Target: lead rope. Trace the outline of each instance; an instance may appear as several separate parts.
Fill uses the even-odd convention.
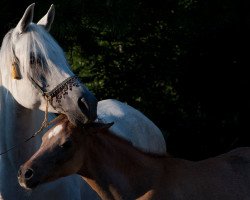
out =
[[[18,147],[22,144],[27,142],[33,138],[38,134],[41,132],[50,125],[62,118],[63,115],[60,115],[51,121],[49,123],[48,118],[48,109],[49,105],[50,97],[44,96],[46,101],[46,106],[44,119],[41,126],[39,130],[37,131],[28,138],[18,144],[13,146],[5,151],[1,152],[0,155],[1,156]]]

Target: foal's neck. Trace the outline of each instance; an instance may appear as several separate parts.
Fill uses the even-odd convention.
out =
[[[163,170],[163,166],[160,161],[160,156],[150,156],[134,148],[130,143],[107,132],[102,132],[94,135],[87,136],[83,145],[84,147],[84,159],[83,166],[79,173],[101,197],[103,199],[135,199],[152,189],[153,181],[159,172]]]

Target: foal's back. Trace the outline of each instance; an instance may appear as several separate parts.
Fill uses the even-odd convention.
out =
[[[167,193],[163,194],[159,191],[159,196],[155,199],[160,199],[183,200],[181,199],[190,200],[250,200],[250,147],[242,147],[216,157],[196,162],[191,162],[183,160],[179,160],[173,159],[173,166],[168,166],[169,160],[165,167],[166,171],[163,185],[167,190],[160,190]]]
[[[146,200],[150,200],[154,199],[159,200],[250,200],[250,147],[246,147],[238,148],[227,153],[214,157],[200,161],[195,162],[166,156],[156,156],[139,151],[130,145],[110,134],[98,134],[103,140],[108,141],[109,147],[114,149],[115,154],[120,152],[126,152],[128,158],[135,159],[132,163],[136,163],[139,159],[144,162],[140,169],[136,168],[137,164],[133,168],[138,173],[134,174],[135,178],[135,182],[141,183],[140,187],[133,187],[134,191],[139,188],[148,188],[148,190],[138,192],[142,194],[139,199]],[[125,160],[129,164],[129,159]],[[144,180],[141,182],[138,180],[140,179]],[[126,167],[126,169],[130,167],[130,165]],[[143,178],[140,174],[144,174]]]

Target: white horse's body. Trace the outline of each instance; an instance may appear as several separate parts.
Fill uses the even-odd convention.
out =
[[[114,122],[114,125],[110,127],[111,132],[129,141],[136,147],[142,150],[142,151],[157,154],[162,155],[166,154],[166,145],[162,133],[156,125],[143,114],[137,110],[126,104],[113,99],[106,99],[108,100],[98,101],[97,112],[98,119],[106,123]]]
[[[33,34],[34,42],[29,43],[32,45],[36,42],[50,40],[50,37],[41,26],[49,29],[54,17],[52,7],[38,25],[32,23],[34,4],[28,7],[23,17],[15,29],[9,32],[5,38],[0,53],[0,153],[21,142],[33,134],[39,129],[44,118],[45,102],[43,97],[31,83],[27,78],[27,74],[33,75],[39,83],[44,84],[45,89],[50,90],[67,78],[73,74],[68,68],[67,62],[62,61],[62,51],[58,45],[51,39],[46,45],[41,43],[37,46],[33,46],[32,53],[46,55],[46,66],[31,66],[29,51],[23,52],[31,47],[23,48],[28,38],[29,34]],[[17,172],[20,164],[26,161],[38,148],[41,142],[41,137],[39,134],[37,137],[4,155],[0,156],[0,200],[76,200],[85,199],[94,200],[98,197],[77,175],[64,178],[53,183],[44,185],[32,191],[25,191],[18,185],[17,178]],[[164,140],[159,130],[155,125],[139,112],[128,106],[117,101],[111,100],[106,100],[99,103],[98,113],[100,118],[105,121],[114,121],[115,123],[113,132],[118,134],[130,141],[136,146],[148,152],[164,153],[166,149]],[[68,100],[72,102],[64,105],[72,106],[71,108],[63,107],[66,113],[77,119],[73,108],[79,111],[77,99],[83,97],[75,95],[84,91],[85,97],[84,105],[89,104],[85,107],[92,109],[92,115],[83,119],[94,117],[95,103],[93,98],[84,87],[77,87],[72,95],[69,90]],[[11,67],[14,55],[12,51],[15,51],[16,56],[19,60],[19,67],[22,77],[18,80],[12,78],[11,73]],[[49,111],[55,111],[50,105]],[[132,129],[133,135],[127,135]],[[45,77],[37,76],[37,72]],[[20,59],[26,54],[26,58]],[[59,53],[59,58],[55,57]],[[27,34],[24,30],[28,30]],[[81,115],[80,111],[77,115]],[[48,47],[48,52],[45,51]]]

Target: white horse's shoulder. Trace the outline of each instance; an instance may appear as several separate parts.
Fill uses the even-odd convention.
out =
[[[112,99],[103,100],[98,102],[97,113],[98,119],[104,122],[114,122],[114,125],[110,129],[114,134],[119,136],[131,142],[136,147],[140,149],[145,152],[148,152],[158,154],[166,154],[166,144],[162,133],[158,127],[149,119],[143,114],[139,111],[132,107],[126,104],[116,100]]]

